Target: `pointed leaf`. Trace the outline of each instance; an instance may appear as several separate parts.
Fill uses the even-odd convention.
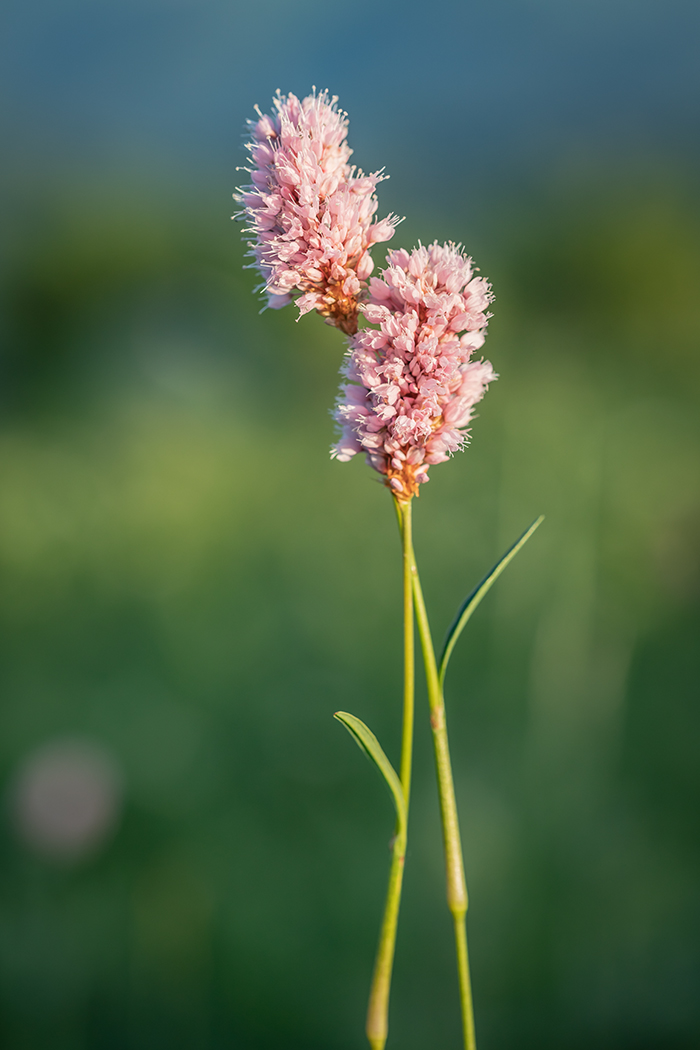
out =
[[[453,622],[447,634],[439,664],[439,680],[442,688],[448,663],[457,640],[470,617],[482,599],[495,581],[505,568],[527,541],[545,518],[542,514],[521,536],[467,597],[461,605]]]
[[[384,778],[391,792],[401,827],[405,829],[406,819],[406,806],[402,787],[398,776],[374,734],[360,719],[348,713],[339,711],[334,714],[335,718],[343,724],[353,737],[360,748],[375,764]]]

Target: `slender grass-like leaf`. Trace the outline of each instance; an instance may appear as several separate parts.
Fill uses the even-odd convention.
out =
[[[405,830],[406,820],[406,806],[402,787],[398,776],[374,734],[360,719],[348,713],[340,711],[335,713],[334,717],[346,727],[360,748],[374,763],[382,775],[391,792],[401,827]]]
[[[519,538],[466,598],[460,607],[453,622],[448,631],[443,648],[439,663],[439,682],[442,689],[448,663],[455,645],[468,620],[482,599],[505,568],[532,535],[544,519],[542,514]]]

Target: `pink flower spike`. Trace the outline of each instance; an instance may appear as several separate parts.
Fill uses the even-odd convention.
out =
[[[459,245],[435,243],[427,247],[420,246],[409,253],[402,249],[388,252],[386,269],[370,282],[368,300],[359,307],[366,320],[380,327],[355,332],[343,370],[348,381],[342,385],[334,417],[344,433],[331,455],[345,462],[362,449],[373,469],[385,475],[387,484],[402,502],[410,500],[428,479],[428,466],[444,461],[466,445],[472,409],[497,377],[488,361],[471,361],[472,353],[483,344],[489,314],[483,313],[493,298],[487,281],[474,277],[472,264]]]
[[[390,240],[398,220],[394,215],[374,223],[377,208],[376,185],[385,177],[380,173],[366,175],[349,165],[351,151],[347,142],[348,117],[337,108],[337,99],[324,91],[299,100],[292,94],[284,96],[278,92],[273,102],[276,113],[249,122],[250,136],[247,146],[251,161],[251,185],[240,188],[234,196],[241,203],[248,226],[245,232],[252,235],[249,253],[264,279],[268,305],[276,309],[289,302],[297,291],[300,314],[315,310],[350,336],[357,331],[358,308],[374,265],[368,252],[374,242]]]

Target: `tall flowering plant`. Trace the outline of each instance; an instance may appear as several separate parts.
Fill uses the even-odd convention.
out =
[[[404,627],[402,742],[398,774],[372,732],[361,720],[346,711],[335,713],[382,774],[394,798],[396,821],[386,900],[370,991],[366,1030],[371,1050],[383,1050],[387,1040],[389,1000],[408,832],[414,725],[414,619],[418,628],[427,686],[442,825],[448,906],[453,918],[465,1050],[476,1050],[466,931],[467,891],[445,713],[444,684],[449,659],[460,633],[489,588],[543,520],[539,517],[463,601],[438,656],[432,639],[412,542],[412,502],[429,478],[429,469],[466,446],[474,407],[497,377],[489,361],[475,356],[484,343],[492,294],[488,282],[477,274],[463,248],[453,243],[389,251],[380,277],[373,277],[372,245],[392,238],[397,222],[395,215],[376,222],[376,189],[382,173],[367,175],[349,165],[348,119],[326,91],[300,99],[277,92],[273,113],[249,122],[250,184],[237,191],[254,266],[261,273],[267,305],[276,309],[295,301],[301,315],[314,310],[349,338],[342,383],[334,414],[340,433],[331,455],[342,463],[363,451],[370,466],[383,476],[396,508],[402,547]]]

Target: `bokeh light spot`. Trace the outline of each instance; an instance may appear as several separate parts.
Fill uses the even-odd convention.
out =
[[[114,760],[99,746],[89,741],[64,739],[50,742],[29,754],[19,768],[10,790],[10,804],[15,827],[22,840],[44,857],[65,862],[77,861],[93,854],[106,843],[118,823],[121,807],[121,778]]]

